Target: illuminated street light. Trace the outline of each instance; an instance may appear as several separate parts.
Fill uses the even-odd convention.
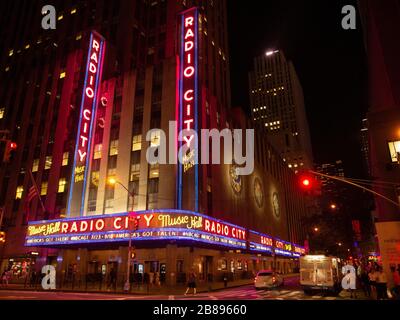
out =
[[[315,232],[318,232],[319,230],[318,226],[317,228],[316,226],[314,229]]]
[[[335,204],[331,204],[330,207],[333,211],[334,210],[337,208],[337,205]]]
[[[130,270],[132,255],[132,236],[130,232],[129,241],[128,257],[127,262],[127,278],[124,286],[124,290],[128,292],[130,291]],[[116,179],[112,177],[111,177],[107,179],[108,184],[114,186],[118,184],[124,188],[128,193],[131,198],[132,196],[132,207],[134,204],[134,193],[132,192],[120,182]],[[135,224],[135,229],[136,231],[138,221],[136,219]],[[133,207],[132,210],[133,212]]]

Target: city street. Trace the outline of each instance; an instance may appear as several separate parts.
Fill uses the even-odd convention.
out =
[[[250,285],[207,293],[200,293],[194,296],[192,294],[186,295],[135,295],[113,294],[85,293],[42,292],[32,291],[0,290],[0,300],[91,300],[350,300],[348,292],[342,292],[338,297],[317,295],[307,297],[299,287],[297,278],[291,278],[286,281],[285,286],[274,290],[256,290]],[[364,295],[357,294],[359,299],[363,299]]]

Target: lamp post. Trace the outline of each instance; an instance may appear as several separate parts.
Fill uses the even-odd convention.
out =
[[[129,230],[129,246],[128,250],[127,267],[126,281],[124,287],[124,291],[130,292],[130,270],[131,262],[132,242],[132,230]],[[134,193],[132,192],[127,188],[120,182],[114,178],[109,178],[108,181],[109,184],[114,186],[114,185],[118,184],[124,188],[132,199],[132,210],[133,212],[134,202]]]

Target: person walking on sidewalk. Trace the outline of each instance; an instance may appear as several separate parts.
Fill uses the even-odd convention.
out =
[[[391,269],[393,281],[393,287],[391,290],[392,296],[393,294],[394,299],[399,300],[400,300],[400,269],[397,269],[397,271],[395,266],[392,266]]]
[[[196,275],[193,269],[192,270],[189,274],[188,281],[187,291],[186,289],[185,295],[187,295],[189,293],[190,289],[193,289],[193,295],[197,294],[196,293]]]
[[[387,290],[387,278],[385,272],[384,272],[382,267],[381,266],[378,270],[377,281],[376,279],[377,285],[377,300],[379,300],[388,299]]]

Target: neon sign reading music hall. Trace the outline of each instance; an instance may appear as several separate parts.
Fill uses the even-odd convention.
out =
[[[86,178],[90,158],[92,134],[94,129],[93,125],[96,115],[99,87],[101,79],[103,63],[105,47],[105,39],[97,33],[93,31],[91,34],[87,56],[86,71],[84,81],[81,104],[74,159],[74,164],[72,170],[71,186],[69,195],[68,206],[68,216],[82,215],[84,196],[85,198]]]
[[[131,219],[131,214],[125,213],[44,221],[29,222],[27,230],[25,245],[30,247],[45,246],[49,247],[76,244],[82,244],[118,242],[126,242],[131,238],[137,241],[146,241],[153,240],[164,241],[168,240],[181,241],[194,241],[212,245],[251,251],[257,253],[273,253],[285,256],[299,256],[306,253],[304,248],[242,227],[217,219],[194,212],[189,211],[170,209],[172,210],[155,210],[135,212],[135,219]],[[135,230],[133,220],[137,220],[137,230]]]

